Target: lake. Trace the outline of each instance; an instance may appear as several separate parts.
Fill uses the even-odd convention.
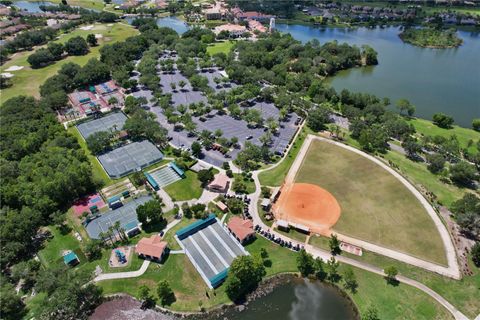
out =
[[[163,27],[167,27],[171,28],[177,32],[178,34],[182,34],[189,30],[190,28],[187,23],[186,23],[180,19],[174,16],[170,16],[166,17],[163,17],[156,20],[158,26]],[[125,18],[125,19],[130,25],[135,18],[135,17],[129,17]]]
[[[58,5],[56,4],[51,2],[43,1],[36,2],[26,1],[15,1],[12,5],[22,10],[24,10],[28,12],[35,13],[43,12],[40,8],[40,6],[44,5],[45,6]]]
[[[208,318],[209,320],[216,319],[241,320],[335,320],[344,320],[355,319],[355,313],[348,299],[344,298],[337,289],[325,285],[319,282],[312,282],[301,279],[297,279],[276,287],[273,292],[263,297],[257,299],[249,303],[244,311],[240,312],[233,309],[222,315],[215,317]]]
[[[311,26],[297,25],[277,24],[276,28],[282,32],[290,33],[295,38],[303,42],[313,39],[317,39],[322,43],[335,40],[359,46],[366,44],[374,48],[378,53],[379,66],[365,67],[342,71],[330,80],[332,86],[338,91],[345,88],[352,91],[372,93],[380,97],[389,97],[393,103],[401,98],[406,98],[416,105],[416,116],[431,120],[434,113],[442,112],[453,116],[457,124],[466,127],[471,127],[472,118],[480,118],[480,35],[463,31],[457,32],[464,41],[463,45],[458,48],[448,49],[429,49],[417,47],[403,43],[398,36],[400,31],[399,27],[350,29],[344,28],[319,28]]]

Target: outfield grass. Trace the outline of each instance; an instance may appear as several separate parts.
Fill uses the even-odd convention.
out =
[[[234,46],[234,42],[232,41],[222,41],[224,42],[219,42],[212,44],[207,47],[207,53],[210,53],[208,54],[213,55],[217,53],[224,53],[228,55],[228,54],[233,46]]]
[[[22,70],[10,72],[15,75],[11,80],[12,86],[6,89],[1,89],[0,104],[12,97],[27,94],[39,97],[39,87],[50,77],[56,74],[63,64],[71,62],[81,65],[85,65],[90,58],[98,58],[100,55],[99,50],[103,45],[125,40],[128,37],[135,35],[138,31],[132,27],[121,23],[116,23],[110,26],[107,24],[96,24],[92,30],[85,30],[77,29],[69,33],[60,35],[59,39],[53,42],[64,43],[69,39],[76,36],[81,36],[85,38],[88,34],[102,34],[103,38],[98,40],[99,45],[90,49],[90,52],[84,56],[70,56],[63,59],[43,68],[37,69],[32,69],[27,61],[28,56],[34,51],[20,52],[13,55],[10,60],[0,67],[0,73],[6,72],[5,70],[12,66],[24,66]]]
[[[318,185],[332,193],[340,204],[342,212],[341,217],[333,229],[340,233],[400,251],[427,260],[443,264],[447,263],[441,238],[433,222],[417,199],[404,185],[388,172],[370,160],[351,151],[323,141],[313,141],[309,149],[302,165],[296,176],[296,182],[310,183]]]
[[[183,201],[193,199],[199,199],[203,191],[201,184],[197,177],[197,175],[194,171],[187,170],[185,173],[186,177],[165,187],[164,189],[170,196],[174,201]]]
[[[461,148],[468,148],[469,153],[476,153],[480,151],[476,147],[476,142],[480,140],[480,132],[475,131],[472,129],[465,128],[457,126],[453,126],[451,129],[447,129],[441,128],[433,124],[433,122],[423,119],[415,118],[408,121],[410,123],[414,126],[417,132],[423,135],[428,136],[442,136],[448,138],[453,135],[457,136]],[[471,140],[475,143],[469,147],[467,143]]]
[[[309,131],[308,129],[304,129],[298,136],[293,145],[286,156],[280,164],[276,167],[270,170],[264,171],[259,174],[259,178],[261,185],[266,186],[280,186],[282,183],[295,159],[304,141],[306,136]]]

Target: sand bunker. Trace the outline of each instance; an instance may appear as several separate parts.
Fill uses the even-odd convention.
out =
[[[103,38],[103,35],[101,34],[95,34],[95,38],[98,39],[99,39]]]
[[[8,72],[14,71],[17,71],[22,69],[25,67],[21,66],[14,65],[10,67],[4,70]]]
[[[81,30],[88,30],[86,31],[90,30],[94,28],[94,25],[87,25],[89,26],[80,27]]]
[[[289,222],[308,226],[312,232],[324,234],[329,234],[331,229],[339,219],[341,212],[340,206],[334,196],[326,190],[314,184],[302,183],[297,183],[282,187],[280,196],[272,209],[277,219],[285,220]]]
[[[5,78],[12,78],[14,75],[15,74],[9,73],[1,73],[1,76]]]

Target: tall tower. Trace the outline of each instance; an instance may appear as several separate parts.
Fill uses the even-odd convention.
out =
[[[272,32],[275,28],[275,19],[273,16],[270,20],[270,22],[269,31]]]

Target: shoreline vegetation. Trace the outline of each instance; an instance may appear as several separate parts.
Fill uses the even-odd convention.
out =
[[[457,36],[455,29],[441,30],[430,28],[423,28],[419,29],[415,28],[408,28],[399,34],[400,39],[405,43],[424,48],[440,49],[455,48],[463,44],[463,40]]]

